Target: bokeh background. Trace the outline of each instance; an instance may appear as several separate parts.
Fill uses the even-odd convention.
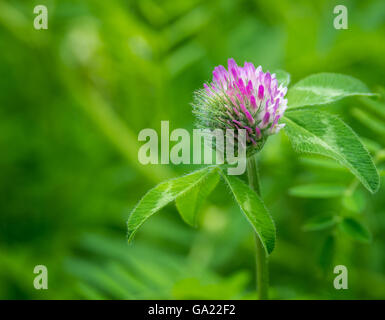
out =
[[[214,66],[225,63],[230,56],[242,63],[246,60],[270,70],[283,69],[292,74],[292,84],[308,74],[324,71],[348,74],[363,80],[379,97],[375,102],[365,99],[349,99],[323,108],[340,115],[361,137],[377,161],[383,183],[378,193],[372,196],[343,168],[328,159],[294,154],[284,132],[270,138],[260,157],[263,197],[277,224],[277,246],[270,259],[271,297],[281,299],[385,299],[385,204],[384,173],[385,123],[385,4],[383,0],[359,1],[222,0],[206,1],[199,0],[33,1],[12,1],[0,1],[0,299],[255,299],[254,244],[251,229],[224,186],[219,185],[204,207],[196,229],[185,226],[173,205],[168,206],[145,224],[131,245],[126,244],[126,220],[131,209],[146,191],[160,181],[194,170],[197,166],[142,166],[137,162],[138,132],[144,128],[160,129],[160,120],[169,120],[172,128],[185,128],[192,131],[194,123],[190,105],[192,93],[210,78]],[[346,232],[337,226],[314,224],[315,220],[332,215],[354,218],[370,231],[372,241],[363,233]],[[349,289],[336,291],[333,286],[333,266],[345,264],[349,272]],[[348,7],[349,30],[336,30],[333,26],[333,7],[343,3]],[[48,30],[35,30],[33,8],[39,4],[47,5],[49,15]],[[40,264],[48,266],[49,290],[35,290],[33,268]]]

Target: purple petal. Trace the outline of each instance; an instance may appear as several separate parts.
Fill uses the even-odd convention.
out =
[[[244,125],[243,128],[245,128],[251,135],[253,131],[252,130],[250,127]]]
[[[243,104],[243,98],[240,94],[236,94],[236,96],[241,104],[242,102]]]
[[[256,101],[254,95],[251,95],[250,97],[250,101],[251,107],[252,107],[255,112],[257,108],[257,106]]]
[[[246,86],[247,95],[250,95],[252,93],[253,89],[252,81],[250,79],[248,82],[247,88]]]
[[[239,130],[239,127],[243,127],[242,126],[241,122],[238,121],[234,119],[232,120],[237,126]]]
[[[265,106],[265,111],[267,112],[268,111],[269,101],[271,100],[267,100]]]
[[[253,138],[251,137],[249,137],[253,145],[256,145],[257,144]]]
[[[235,80],[238,79],[238,74],[236,69],[235,68],[231,68],[231,72],[233,76],[234,81]]]
[[[248,120],[250,124],[254,124],[254,119],[250,113],[247,109],[243,104],[240,104],[240,106],[245,115]]]
[[[213,71],[213,79],[218,85],[219,87],[221,84],[222,83],[220,78],[217,72],[215,71]]]
[[[231,59],[228,59],[228,70],[230,71],[232,69],[237,69],[238,67],[238,66],[234,59],[233,58],[229,58]]]
[[[246,95],[247,94],[246,91],[243,81],[240,77],[237,84],[239,89],[243,95]]]
[[[278,114],[275,118],[272,126],[274,127],[278,122],[281,116],[279,115]]]
[[[265,85],[268,89],[270,87],[271,81],[271,76],[269,72],[268,71],[265,75],[265,79],[264,83],[265,81]]]
[[[212,95],[212,92],[208,85],[205,83],[203,85],[209,95]]]
[[[267,124],[269,122],[270,114],[269,112],[266,112],[263,118],[263,124]]]
[[[274,106],[274,114],[275,114],[279,106],[280,99],[278,97],[277,99]]]
[[[264,97],[264,87],[263,85],[259,85],[258,92],[258,99],[262,100]]]

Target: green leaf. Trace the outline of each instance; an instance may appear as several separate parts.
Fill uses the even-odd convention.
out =
[[[151,216],[169,203],[175,200],[176,198],[181,196],[203,182],[210,174],[218,173],[218,167],[210,166],[187,175],[166,181],[161,183],[149,191],[147,193],[139,202],[130,214],[127,222],[128,234],[128,241],[130,241],[140,226]]]
[[[349,193],[345,194],[343,198],[342,199],[342,203],[345,209],[346,209],[353,212],[358,213],[362,212],[364,210],[366,203],[365,195],[359,190],[356,190],[353,194]]]
[[[377,117],[370,114],[362,110],[357,108],[353,108],[351,112],[354,117],[359,121],[364,124],[364,125],[375,133],[379,135],[385,136],[385,125],[384,121],[383,121]]]
[[[179,212],[185,222],[193,226],[196,226],[197,215],[199,212],[204,202],[211,192],[214,190],[220,179],[218,172],[219,171],[213,170],[203,179],[189,190],[185,192],[176,198],[176,205]]]
[[[341,196],[346,191],[344,186],[328,184],[323,184],[308,184],[296,186],[289,189],[289,194],[292,196],[304,198],[328,198]]]
[[[322,156],[314,155],[303,155],[299,160],[305,165],[319,169],[328,170],[340,171],[344,171],[347,169],[346,168],[342,166],[332,159],[326,158]]]
[[[275,236],[276,232],[274,223],[262,200],[259,197],[248,185],[238,178],[234,176],[230,176],[221,171],[222,175],[229,186],[234,196],[236,201],[252,226],[263,245],[267,254],[269,254],[273,251],[275,244]]]
[[[289,108],[296,108],[314,105],[327,104],[349,96],[369,96],[373,95],[369,90],[366,85],[359,80],[350,76],[331,73],[320,73],[318,74],[311,75],[301,80],[289,89],[287,96]]]
[[[323,230],[329,228],[333,226],[337,223],[337,220],[335,216],[318,216],[311,219],[304,225],[302,229],[305,231],[316,231]]]
[[[366,109],[370,110],[375,113],[379,116],[385,119],[385,104],[379,101],[367,98],[368,97],[362,97],[364,98],[360,98],[360,100],[366,107]]]
[[[335,237],[333,235],[329,235],[325,240],[325,241],[321,249],[320,255],[319,258],[319,263],[324,272],[328,272],[330,269],[333,263],[336,245]]]
[[[299,110],[290,112],[285,116],[284,121],[286,123],[285,130],[294,148],[298,152],[309,153],[323,155],[334,159],[351,171],[367,189],[373,193],[378,190],[380,181],[377,170],[370,155],[351,128],[338,118],[336,116],[315,110]]]
[[[367,149],[373,154],[374,154],[380,151],[382,148],[381,144],[380,144],[377,142],[370,139],[364,137],[360,137],[362,142]]]
[[[358,241],[362,242],[367,243],[371,241],[371,234],[368,229],[359,222],[356,220],[352,218],[345,218],[341,223],[340,225],[340,229],[352,238]]]
[[[277,70],[274,72],[278,81],[278,84],[287,87],[289,85],[290,81],[290,74],[285,71],[281,70]]]

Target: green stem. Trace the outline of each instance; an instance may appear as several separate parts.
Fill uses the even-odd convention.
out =
[[[255,235],[256,241],[256,266],[257,288],[258,298],[261,300],[267,300],[268,298],[269,279],[268,268],[268,258],[265,251],[261,241],[257,235]],[[261,195],[258,170],[257,161],[255,156],[254,156],[247,159],[247,171],[249,184],[252,189],[256,192],[258,196],[262,196]]]

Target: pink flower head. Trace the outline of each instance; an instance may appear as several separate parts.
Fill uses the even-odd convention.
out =
[[[204,85],[204,90],[199,90],[196,94],[194,106],[194,111],[199,117],[202,127],[213,129],[221,128],[225,130],[230,128],[247,130],[247,142],[249,146],[260,148],[264,143],[267,137],[278,132],[285,124],[278,124],[287,107],[287,101],[284,97],[288,88],[279,85],[275,75],[268,72],[264,73],[261,66],[256,69],[252,63],[246,62],[243,67],[237,65],[234,59],[228,59],[228,69],[220,65],[214,68],[212,82]]]

